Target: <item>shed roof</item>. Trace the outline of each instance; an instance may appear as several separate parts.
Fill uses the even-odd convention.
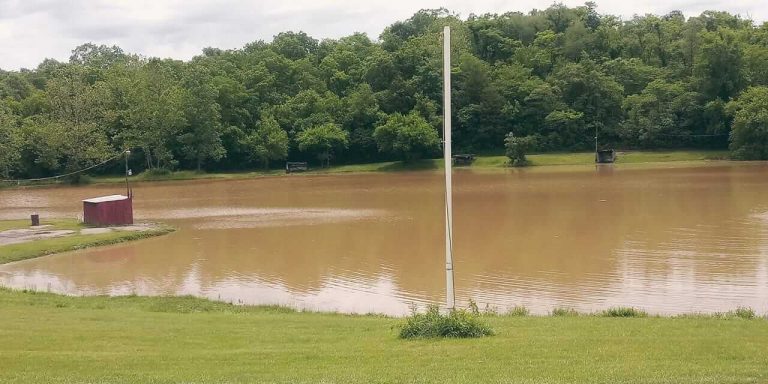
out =
[[[84,203],[98,203],[116,201],[124,200],[128,199],[128,197],[123,195],[108,195],[110,196],[105,196],[87,199],[83,200]]]

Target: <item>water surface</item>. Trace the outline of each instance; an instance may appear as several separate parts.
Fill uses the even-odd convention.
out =
[[[541,314],[559,305],[589,312],[617,305],[635,306],[660,314],[722,311],[745,305],[768,312],[768,167],[764,164],[722,164],[713,166],[663,169],[569,168],[493,171],[458,170],[454,176],[455,268],[458,301],[465,304],[468,299],[503,311],[515,305],[524,305]],[[437,172],[274,177],[244,180],[142,183],[134,186],[137,219],[164,221],[180,228],[169,236],[104,248],[78,251],[0,266],[1,285],[76,294],[188,294],[248,304],[280,304],[309,309],[404,314],[410,306],[444,301],[443,202],[442,175]],[[0,190],[0,219],[25,218],[34,210],[44,217],[77,217],[82,199],[121,192],[119,185],[15,190]]]

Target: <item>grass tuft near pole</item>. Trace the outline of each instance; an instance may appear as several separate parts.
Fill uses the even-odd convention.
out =
[[[411,316],[407,317],[400,330],[399,337],[403,339],[446,338],[475,338],[479,337],[490,336],[494,334],[493,330],[481,320],[480,312],[460,309],[449,310],[447,314],[442,314],[437,306],[429,306],[426,312],[422,313],[413,312]]]

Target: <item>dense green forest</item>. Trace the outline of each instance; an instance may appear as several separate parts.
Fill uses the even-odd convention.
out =
[[[536,151],[575,151],[592,149],[597,131],[601,146],[627,148],[729,148],[738,159],[768,159],[768,23],[758,24],[724,12],[710,11],[688,18],[680,12],[633,17],[629,20],[598,13],[593,2],[574,9],[557,3],[544,10],[468,16],[465,20],[444,9],[423,10],[386,28],[376,41],[363,34],[319,41],[301,32],[279,33],[271,42],[255,41],[235,50],[208,48],[189,61],[140,57],[115,46],[84,44],[74,49],[68,63],[47,59],[32,70],[0,71],[0,178],[36,177],[71,171],[97,163],[131,147],[134,169],[188,169],[229,170],[271,166],[288,159],[328,164],[414,158],[439,154],[441,122],[441,27],[452,25],[454,147],[460,152],[481,152],[502,149],[508,133],[527,138]],[[116,173],[119,163],[101,170]]]

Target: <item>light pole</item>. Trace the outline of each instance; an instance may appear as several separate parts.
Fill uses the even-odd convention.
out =
[[[131,151],[127,149],[124,153],[125,155],[125,175],[126,195],[128,197],[130,197],[130,192],[128,180],[129,173],[128,164],[128,158],[131,152]]]
[[[443,35],[443,41],[444,45],[443,50],[444,98],[443,102],[444,122],[444,130],[443,134],[444,144],[445,184],[445,236],[446,270],[446,306],[449,311],[454,309],[455,303],[453,262],[452,225],[452,178],[451,117],[451,56],[450,27],[445,25]]]
[[[598,149],[598,126],[599,125],[595,124],[595,163],[597,163],[599,162]]]

